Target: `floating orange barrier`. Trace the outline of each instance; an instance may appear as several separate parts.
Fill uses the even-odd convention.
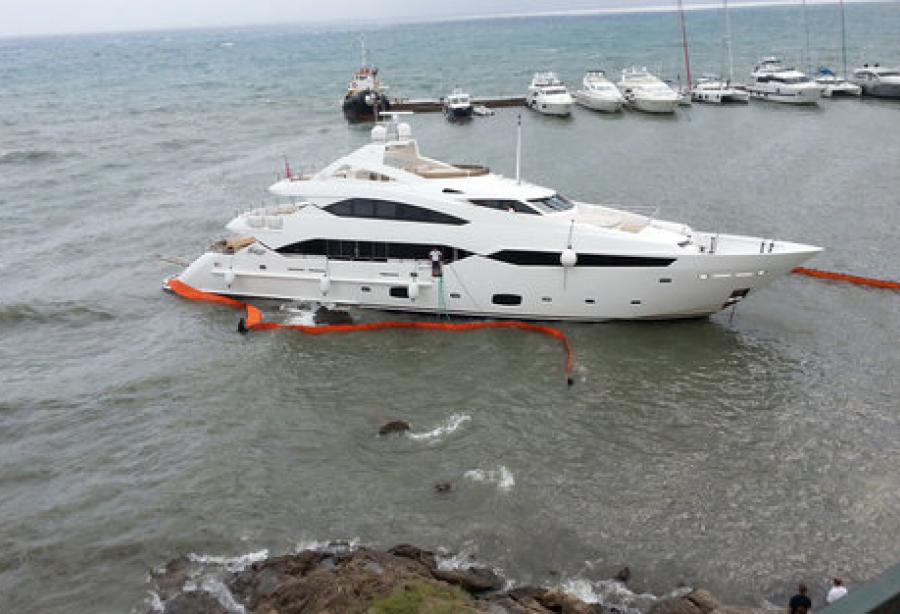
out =
[[[573,385],[572,373],[573,369],[573,352],[570,342],[564,333],[555,328],[519,321],[496,321],[457,323],[402,321],[377,322],[364,324],[312,326],[300,325],[290,325],[266,322],[260,309],[237,300],[198,290],[174,278],[168,281],[168,288],[177,295],[187,299],[211,303],[245,310],[246,314],[239,328],[244,331],[257,330],[274,330],[285,329],[311,335],[380,331],[385,330],[407,330],[411,329],[450,332],[464,332],[495,329],[510,329],[536,333],[551,337],[561,342],[566,352],[566,373],[568,385]]]
[[[874,279],[820,270],[799,267],[792,270],[792,273],[816,278],[842,282],[883,289],[896,290],[900,290],[900,282]]]

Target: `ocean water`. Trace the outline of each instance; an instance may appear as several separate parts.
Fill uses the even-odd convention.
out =
[[[358,60],[357,30],[288,27],[0,40],[0,428],[0,612],[144,612],[148,570],[180,554],[233,557],[339,537],[379,546],[403,541],[468,553],[521,581],[593,588],[621,564],[632,566],[635,589],[661,594],[681,583],[703,584],[736,603],[782,602],[797,579],[807,580],[820,600],[831,574],[859,583],[900,558],[900,439],[900,295],[797,278],[783,279],[730,312],[690,323],[563,325],[576,351],[576,385],[564,386],[561,351],[553,342],[503,331],[451,336],[406,332],[314,339],[275,333],[236,335],[236,313],[184,302],[160,292],[160,281],[177,270],[156,255],[195,256],[220,235],[235,209],[273,201],[265,192],[287,155],[295,168],[317,168],[367,141],[367,128],[346,126],[337,103]],[[900,103],[835,99],[814,110],[755,104],[738,108],[692,107],[669,119],[629,113],[614,118],[579,110],[565,121],[525,114],[525,177],[587,201],[659,205],[663,216],[701,228],[798,240],[827,248],[812,266],[876,277],[899,278],[900,178]],[[553,69],[575,85],[584,69],[645,65],[673,78],[681,72],[678,21],[670,14],[502,20],[386,26],[368,30],[369,51],[394,95],[437,96],[458,84],[480,95],[521,95],[534,71]],[[485,163],[508,175],[513,172],[516,109],[456,127],[434,114],[410,119],[424,152],[440,159]],[[736,77],[745,76],[759,56],[775,53],[800,63],[804,40],[798,8],[733,10]],[[900,3],[847,6],[849,61],[900,64]],[[695,73],[721,70],[720,14],[701,11],[688,16]],[[839,64],[838,16],[833,7],[810,7],[813,64]],[[394,418],[412,422],[413,438],[377,438],[378,426]],[[435,494],[433,483],[450,480],[457,486],[450,494]]]

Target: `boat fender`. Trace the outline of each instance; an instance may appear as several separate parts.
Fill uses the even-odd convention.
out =
[[[418,282],[414,281],[409,284],[408,289],[408,294],[409,298],[413,300],[417,299],[420,293],[420,287]]]
[[[233,269],[227,269],[224,274],[225,286],[230,289],[236,278],[236,275]]]
[[[575,251],[569,248],[562,252],[560,258],[560,262],[563,267],[570,268],[576,266],[577,262],[577,255]]]
[[[323,296],[327,296],[331,286],[330,278],[325,274],[320,280],[319,284],[320,290]]]

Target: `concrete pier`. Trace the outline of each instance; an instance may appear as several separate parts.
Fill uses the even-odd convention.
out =
[[[438,112],[442,111],[443,103],[443,99],[420,99],[398,98],[390,101],[392,111],[412,111],[418,113]],[[487,97],[485,98],[473,98],[471,103],[475,106],[484,106],[490,108],[513,107],[520,107],[525,106],[526,101],[525,97]]]

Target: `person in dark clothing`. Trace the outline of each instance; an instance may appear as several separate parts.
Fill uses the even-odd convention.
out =
[[[800,583],[798,587],[798,593],[791,598],[787,610],[788,614],[810,614],[812,611],[812,603],[810,599],[807,595],[808,589],[804,583]]]

